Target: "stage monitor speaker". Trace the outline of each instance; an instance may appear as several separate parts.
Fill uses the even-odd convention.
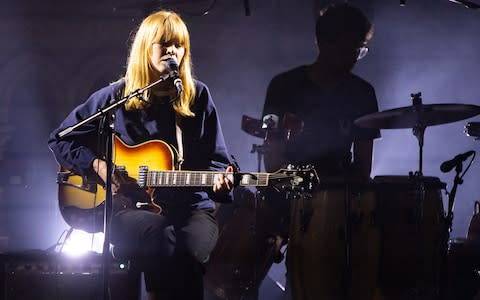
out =
[[[62,254],[39,251],[27,251],[29,252],[8,253],[0,254],[1,275],[0,280],[0,300],[103,300],[102,256],[96,253],[92,253],[79,257],[70,257]],[[128,262],[121,262],[112,260],[109,267],[109,289],[112,300],[140,300],[140,273],[133,270]]]

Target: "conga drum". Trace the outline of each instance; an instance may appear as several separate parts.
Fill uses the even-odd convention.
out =
[[[374,181],[377,190],[378,212],[378,224],[381,229],[381,250],[379,268],[379,285],[383,299],[438,299],[442,268],[444,268],[447,243],[446,234],[446,227],[443,206],[442,191],[447,186],[437,178],[433,177],[399,176],[375,176]]]
[[[282,227],[288,226],[289,217],[288,212],[288,202],[283,193],[279,193],[269,190],[260,192],[252,191],[242,187],[237,187],[234,191],[234,203],[220,204],[217,208],[215,216],[219,225],[219,238],[216,246],[211,254],[204,280],[206,290],[220,299],[255,299],[260,285],[273,263],[278,257],[281,245],[286,242],[285,231]]]
[[[308,300],[327,299],[331,300],[342,299],[373,299],[376,283],[380,241],[379,228],[375,225],[376,205],[375,193],[369,182],[358,180],[343,180],[331,178],[320,180],[320,185],[310,194],[300,194],[292,199],[292,212],[287,257],[287,273],[293,299]]]
[[[480,293],[480,276],[479,272],[480,268],[480,241],[474,241],[463,238],[456,238],[450,240],[448,244],[448,295],[446,299],[451,300],[473,300],[478,293]]]

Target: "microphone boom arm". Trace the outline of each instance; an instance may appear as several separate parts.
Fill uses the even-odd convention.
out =
[[[67,135],[81,126],[88,123],[101,116],[102,116],[121,105],[130,99],[136,97],[141,97],[145,91],[166,80],[170,77],[170,74],[167,74],[160,77],[160,79],[142,88],[138,89],[130,94],[117,101],[116,101],[109,105],[99,110],[94,114],[81,121],[74,125],[68,127],[57,133],[56,138],[60,139]]]

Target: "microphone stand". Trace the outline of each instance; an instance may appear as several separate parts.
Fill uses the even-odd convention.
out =
[[[450,234],[452,230],[452,225],[454,216],[453,212],[453,208],[458,185],[462,185],[463,181],[461,174],[463,167],[463,162],[458,162],[455,168],[455,175],[452,188],[448,195],[448,205],[447,214],[445,218],[445,222],[444,237],[442,243],[442,255],[443,261],[441,269],[440,299],[446,300],[448,296],[448,290],[447,288],[449,279],[448,252],[448,246]]]
[[[448,230],[449,234],[452,230],[453,214],[453,207],[457,189],[458,185],[460,185],[463,183],[463,179],[458,175],[462,172],[463,166],[461,162],[456,165],[455,170],[456,173],[454,179],[452,188],[448,196],[448,207],[446,219],[446,223]]]
[[[103,125],[101,129],[104,133],[106,137],[105,144],[106,142],[105,157],[107,163],[106,186],[106,194],[105,199],[103,224],[104,232],[104,239],[102,257],[102,266],[101,271],[103,287],[103,299],[107,300],[110,298],[109,291],[109,267],[110,226],[113,202],[112,184],[113,166],[113,146],[114,124],[114,110],[132,98],[137,97],[143,100],[143,94],[144,92],[160,83],[166,81],[171,75],[170,73],[161,76],[158,80],[142,88],[135,90],[135,91],[119,100],[111,102],[111,104],[99,110],[95,113],[81,121],[60,131],[56,136],[57,139],[61,139],[85,124],[87,124],[100,117],[106,118],[102,121]]]

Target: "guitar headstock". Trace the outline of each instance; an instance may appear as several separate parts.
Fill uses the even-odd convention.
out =
[[[315,186],[319,182],[319,178],[316,171],[314,167],[309,165],[306,166],[296,167],[292,165],[289,165],[285,168],[279,169],[278,171],[272,174],[272,180],[277,181],[281,189],[300,191],[311,192]],[[288,184],[286,184],[287,178],[288,180]]]

